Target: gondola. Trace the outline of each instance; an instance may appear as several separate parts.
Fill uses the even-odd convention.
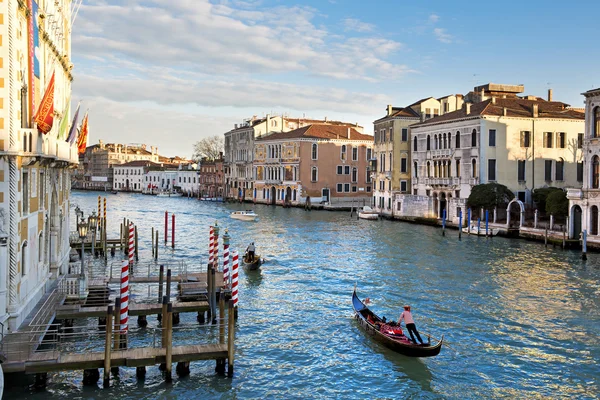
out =
[[[423,345],[415,344],[408,338],[402,334],[394,333],[394,329],[388,325],[384,324],[383,320],[367,307],[357,296],[355,287],[353,292],[352,302],[356,319],[362,328],[377,341],[392,350],[400,354],[410,357],[433,357],[440,353],[443,343],[443,335],[437,343],[433,344],[429,342]],[[383,326],[382,330],[376,325]]]
[[[256,270],[261,266],[262,262],[260,255],[255,254],[253,259],[251,260],[249,259],[248,254],[247,252],[242,259],[244,267],[250,270]]]

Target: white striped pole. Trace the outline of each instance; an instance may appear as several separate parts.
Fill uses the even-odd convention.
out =
[[[129,261],[125,259],[122,264],[121,276],[120,295],[121,304],[120,309],[120,334],[126,334],[128,330],[128,306],[129,290],[128,281],[129,265]]]
[[[232,268],[232,290],[231,297],[234,303],[234,307],[237,307],[238,299],[238,265],[239,263],[238,258],[238,254],[237,250],[232,252],[233,257]]]
[[[211,267],[214,261],[213,255],[214,239],[214,230],[212,226],[210,227],[209,236],[209,258],[208,263]]]
[[[129,265],[133,267],[134,253],[134,227],[133,223],[130,222],[129,227],[129,250],[128,254],[129,260]]]
[[[229,252],[229,245],[230,237],[226,228],[223,238],[223,287],[229,288],[229,257],[230,259]]]

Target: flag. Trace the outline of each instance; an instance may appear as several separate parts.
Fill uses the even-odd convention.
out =
[[[54,71],[48,85],[48,86],[40,104],[40,106],[34,120],[37,125],[39,131],[45,134],[49,133],[52,128],[53,124],[54,102],[54,86],[55,76]]]
[[[78,104],[72,123],[69,132],[68,136],[66,140],[70,142],[70,144],[74,144],[76,137],[77,139],[77,122],[80,106],[80,104]]]
[[[87,146],[88,126],[88,116],[87,111],[83,119],[81,126],[77,143],[78,149],[78,154],[84,154]]]
[[[60,140],[65,139],[68,128],[68,120],[70,105],[70,97],[67,102],[65,110],[63,112],[63,116],[61,120],[61,122],[59,126],[58,139]]]

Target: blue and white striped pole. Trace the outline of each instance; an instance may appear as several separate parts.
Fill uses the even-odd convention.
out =
[[[459,210],[459,240],[461,240],[462,228],[462,210]]]
[[[485,223],[486,237],[488,237],[489,227],[489,212],[487,209],[485,212]]]

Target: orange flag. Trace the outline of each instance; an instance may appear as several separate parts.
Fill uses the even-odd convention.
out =
[[[47,88],[41,101],[40,106],[34,120],[36,123],[39,131],[45,134],[49,133],[53,125],[54,101],[54,96],[55,76],[54,72],[53,72]]]
[[[83,119],[81,126],[79,135],[77,143],[78,149],[78,154],[84,154],[86,150],[87,145],[88,127],[88,115],[86,111],[86,114]]]

